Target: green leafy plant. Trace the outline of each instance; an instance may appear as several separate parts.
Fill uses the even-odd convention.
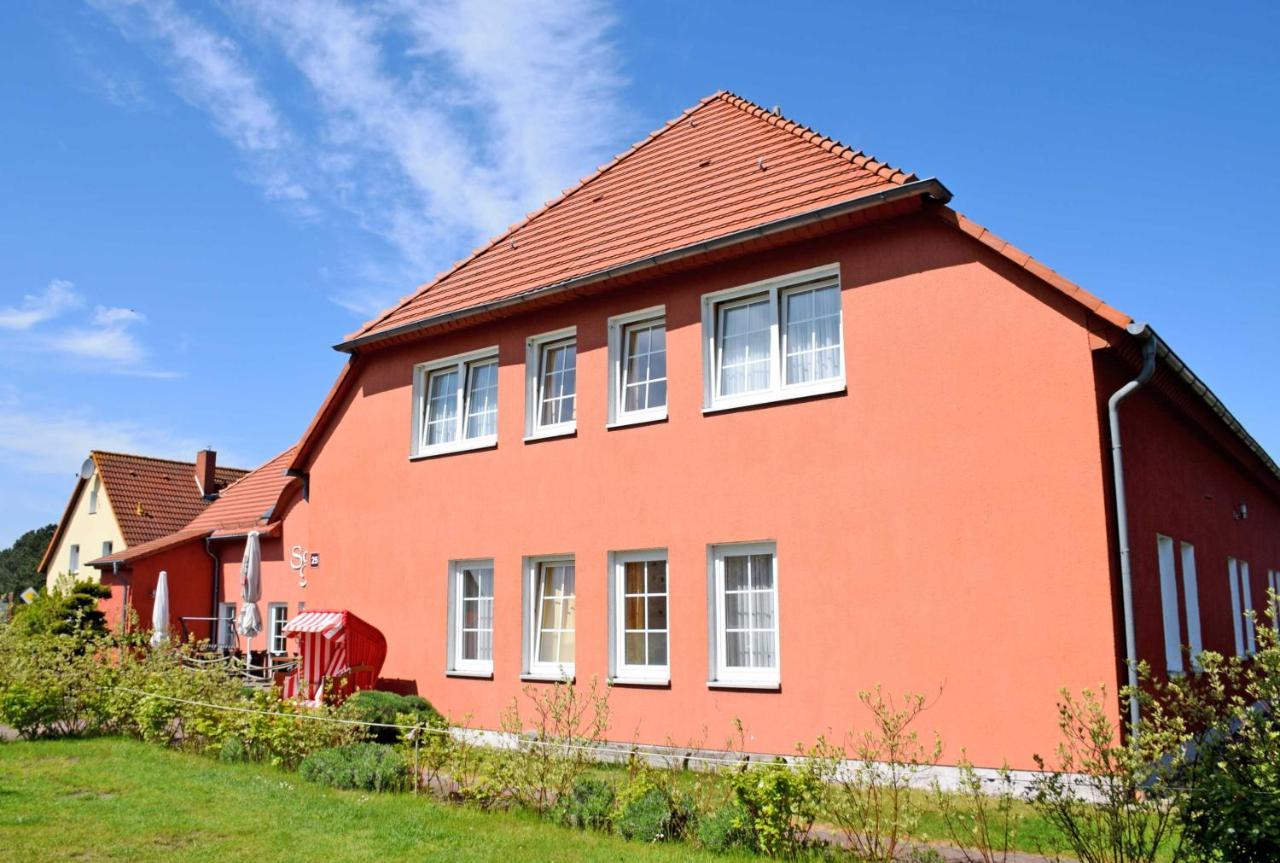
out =
[[[754,837],[753,845],[760,852],[771,857],[792,857],[805,847],[819,807],[824,788],[822,778],[817,772],[820,762],[806,762],[795,768],[782,760],[767,765],[751,768],[732,774],[730,778],[735,798],[745,816],[745,825]]]
[[[696,826],[696,812],[689,797],[672,789],[669,784],[658,781],[651,770],[641,769],[633,772],[617,796],[613,820],[616,831],[626,839],[643,842],[667,842],[678,841],[691,835]]]
[[[442,718],[438,711],[425,699],[416,695],[404,695],[378,690],[363,690],[352,694],[343,704],[340,712],[342,716],[384,726],[402,724],[413,725],[419,722],[425,723]],[[389,744],[397,743],[401,729],[386,727],[372,727],[368,729],[369,737],[377,742]],[[401,717],[407,717],[408,721],[401,722]]]
[[[54,737],[91,733],[98,730],[102,692],[101,670],[98,660],[100,637],[83,634],[56,634],[47,630],[30,633],[12,626],[0,627],[0,721],[14,728],[23,738]]]
[[[19,636],[50,635],[61,635],[92,639],[106,635],[105,615],[99,608],[99,600],[111,597],[110,588],[95,582],[85,580],[77,581],[62,573],[55,578],[54,589],[41,588],[33,602],[16,605],[10,626]]]
[[[356,742],[339,747],[319,750],[304,757],[299,766],[299,775],[306,780],[342,789],[363,790],[379,792],[402,791],[410,786],[410,769],[401,752],[390,746],[369,742]]]
[[[612,784],[605,780],[588,776],[579,776],[574,782],[570,793],[557,801],[552,811],[556,819],[567,825],[580,829],[607,831],[611,827],[616,795]]]
[[[914,725],[928,706],[924,695],[907,693],[901,707],[878,686],[874,690],[859,692],[859,699],[871,715],[871,726],[861,732],[848,732],[841,744],[823,738],[807,753],[829,785],[824,810],[834,820],[856,857],[872,863],[891,863],[917,833],[920,819],[920,802],[913,790],[924,770],[936,764],[943,748],[936,735],[932,743],[924,743]]]
[[[558,798],[570,792],[576,779],[594,764],[609,723],[608,690],[600,688],[594,677],[588,687],[562,682],[540,687],[526,686],[523,691],[529,712],[522,715],[520,700],[514,700],[501,719],[501,728],[514,742],[514,748],[506,752],[501,764],[502,780],[515,801],[538,812],[546,812]]]
[[[1002,766],[991,784],[985,782],[962,749],[958,765],[959,777],[956,789],[944,791],[935,779],[933,786],[933,797],[936,809],[944,823],[947,837],[959,850],[966,863],[1006,863],[1015,843],[1021,816],[1016,806],[1018,793],[1007,763]]]
[[[758,852],[756,834],[751,825],[751,815],[741,803],[735,799],[705,814],[698,820],[697,837],[700,844],[712,851],[723,853],[734,851]]]

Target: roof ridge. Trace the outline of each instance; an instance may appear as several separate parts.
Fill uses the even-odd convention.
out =
[[[91,456],[102,455],[136,459],[145,461],[184,465],[194,467],[196,462],[152,456],[106,450],[92,449],[89,451]],[[215,465],[215,470],[228,470],[248,473],[252,469],[241,468],[223,465]]]
[[[721,89],[703,98],[607,162],[601,165],[537,209],[528,213],[522,218],[428,281],[421,284],[411,294],[407,295],[373,319],[367,321],[346,339],[353,338],[372,330],[411,300],[419,296],[426,290],[462,269],[521,228],[531,223],[568,199],[591,182],[604,175],[623,161],[711,102],[724,97],[729,92]]]
[[[833,138],[786,117],[779,112],[770,111],[755,103],[727,90],[721,90],[709,99],[718,98],[722,101],[772,125],[779,127],[833,155],[843,158],[857,167],[867,170],[891,182],[901,185],[918,179],[916,174],[892,166],[859,149],[855,149]]]

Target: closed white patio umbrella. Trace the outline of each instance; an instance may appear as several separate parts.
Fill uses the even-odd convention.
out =
[[[153,648],[157,648],[169,640],[169,593],[167,583],[167,571],[160,571],[154,598],[152,619],[153,633],[149,642]]]
[[[248,534],[241,566],[241,597],[244,604],[237,623],[238,633],[247,637],[246,650],[246,668],[251,667],[251,647],[253,638],[262,630],[262,619],[257,603],[261,598],[261,558],[259,534],[256,530]]]

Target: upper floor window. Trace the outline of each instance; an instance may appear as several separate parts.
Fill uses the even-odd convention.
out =
[[[415,406],[412,455],[425,456],[492,446],[497,443],[497,388],[498,364],[497,347],[482,350],[421,364],[415,367],[414,388]]]
[[[526,361],[526,437],[531,439],[573,433],[576,429],[576,328],[573,327],[529,338],[527,342]]]
[[[100,480],[96,475],[91,484],[88,506],[88,514],[96,514],[98,510]]]
[[[611,318],[609,322],[609,424],[616,425],[665,419],[667,411],[666,332],[663,306],[648,309]]]
[[[713,600],[710,609],[713,640],[711,645],[713,684],[772,687],[779,685],[780,674],[776,548],[772,542],[715,546],[711,552],[709,595]]]
[[[1252,610],[1252,602],[1249,567],[1247,562],[1228,557],[1228,574],[1235,648],[1238,656],[1252,655],[1256,650],[1254,623],[1252,617],[1248,612]]]
[[[109,540],[102,542],[101,551],[101,556],[105,557],[113,553],[113,542]]]
[[[449,669],[451,673],[489,675],[493,672],[493,624],[494,572],[492,560],[453,561],[449,592]]]
[[[704,410],[714,410],[838,391],[845,387],[839,266],[832,265],[703,296],[702,312],[704,340]]]
[[[80,566],[80,546],[77,544],[71,544],[69,551],[69,556],[68,573],[73,574],[78,573]]]
[[[1270,570],[1268,574],[1268,613],[1271,619],[1271,625],[1276,632],[1280,634],[1280,571]]]

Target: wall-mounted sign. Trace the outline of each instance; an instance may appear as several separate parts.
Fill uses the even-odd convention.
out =
[[[320,557],[319,553],[313,552],[310,555],[310,566],[314,568],[320,566]]]
[[[307,557],[305,549],[300,545],[296,545],[292,547],[290,554],[290,568],[295,571],[298,575],[300,587],[305,588],[307,585],[307,580],[305,574],[305,569],[307,565]]]

